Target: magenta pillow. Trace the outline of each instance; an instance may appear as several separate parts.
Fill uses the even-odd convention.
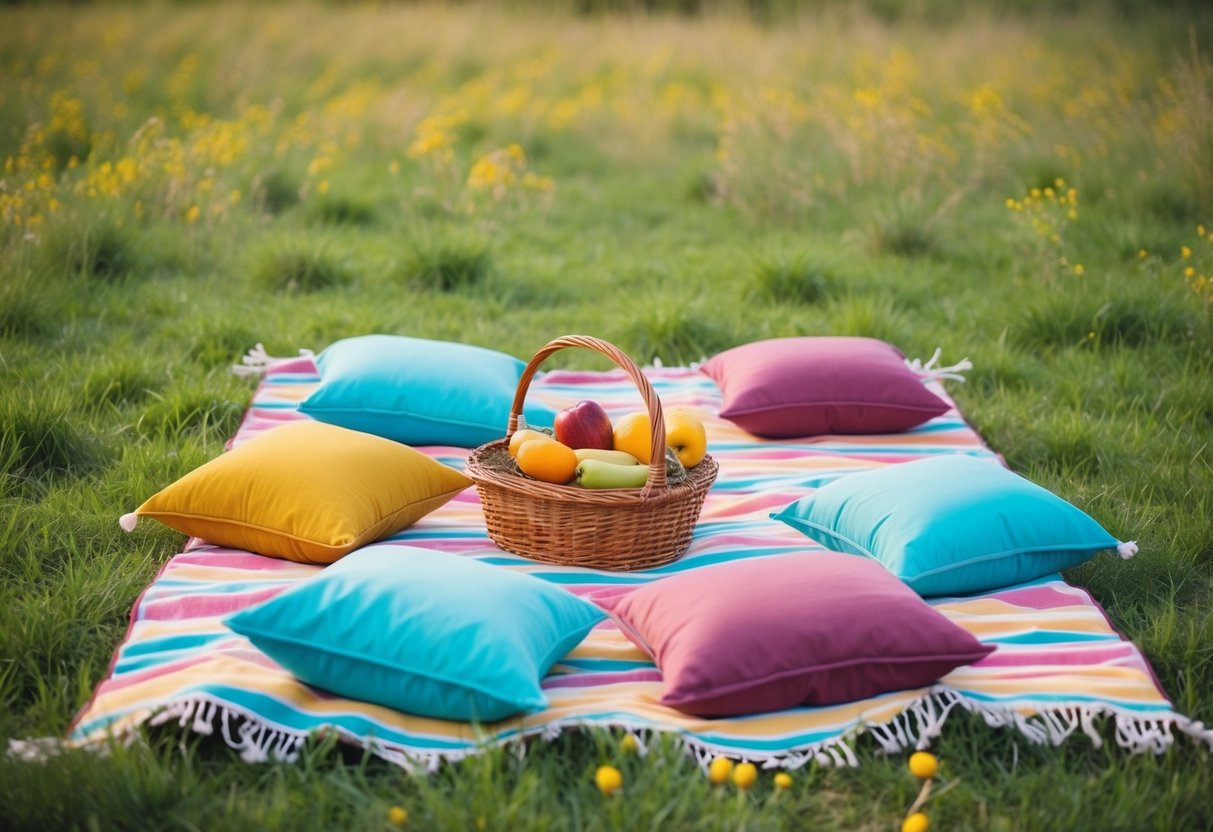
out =
[[[719,353],[700,367],[723,391],[723,404],[720,415],[755,435],[771,438],[784,438],[828,434],[877,434],[902,432],[949,411],[950,405],[925,387],[921,377],[907,366],[903,354],[890,344],[873,338],[833,336],[809,336],[772,339],[750,343]]]
[[[693,715],[707,717],[744,715],[808,705],[825,705],[859,700],[886,692],[929,686],[956,667],[976,661],[994,650],[935,610],[879,563],[857,556],[832,553],[812,553],[736,561],[663,578],[623,595],[597,601],[611,614],[627,637],[652,657],[662,673],[665,688],[660,703]]]

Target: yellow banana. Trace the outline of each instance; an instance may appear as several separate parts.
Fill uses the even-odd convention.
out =
[[[623,451],[607,450],[592,448],[585,448],[581,449],[575,449],[574,453],[579,461],[590,459],[621,465],[639,465],[639,461],[632,455]]]
[[[644,485],[648,472],[648,467],[637,464],[623,465],[596,459],[584,459],[578,465],[576,471],[576,482],[585,488],[638,488]]]

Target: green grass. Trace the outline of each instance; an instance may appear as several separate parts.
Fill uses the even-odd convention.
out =
[[[124,536],[116,518],[222,450],[250,399],[251,384],[226,372],[257,341],[279,356],[373,331],[458,340],[528,357],[552,336],[586,332],[615,342],[640,362],[688,363],[746,341],[804,333],[883,337],[912,357],[972,358],[968,382],[949,386],[974,426],[1013,468],[1070,500],[1142,550],[1132,562],[1100,556],[1067,576],[1091,589],[1121,631],[1141,645],[1180,712],[1213,724],[1213,307],[1195,278],[1213,275],[1208,149],[1213,146],[1209,59],[1213,17],[1189,4],[1067,3],[1064,12],[1032,0],[926,3],[669,3],[520,1],[496,7],[395,4],[97,4],[0,8],[0,153],[6,165],[0,207],[0,739],[62,734],[103,676],[139,593],[183,540],[156,523]],[[34,765],[0,757],[0,825],[7,829],[387,828],[387,807],[406,806],[412,828],[499,829],[895,829],[917,790],[903,763],[860,737],[858,770],[804,765],[787,793],[775,794],[767,773],[749,794],[710,789],[691,756],[659,736],[643,758],[622,750],[617,732],[582,731],[476,756],[423,777],[320,740],[295,764],[247,765],[220,742],[164,728],[105,755],[74,751]],[[1128,756],[1107,732],[1101,749],[1080,734],[1056,749],[957,711],[934,746],[944,773],[928,809],[937,830],[1200,829],[1213,826],[1211,754],[1181,738],[1161,756]],[[1062,178],[1078,192],[1076,215],[1054,239],[1005,204]],[[605,801],[592,785],[594,768],[609,761],[624,771],[624,794]],[[602,367],[594,356],[564,350],[551,365]],[[469,176],[479,161],[508,159],[497,179]]]

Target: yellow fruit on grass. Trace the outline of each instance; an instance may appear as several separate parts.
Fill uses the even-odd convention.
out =
[[[600,791],[605,795],[612,794],[621,788],[623,784],[622,776],[619,770],[613,766],[605,765],[599,767],[595,774],[595,782]]]
[[[937,759],[933,754],[924,751],[920,751],[912,754],[909,759],[908,764],[911,773],[916,777],[923,780],[933,777],[938,771],[938,763]]]
[[[706,432],[702,420],[688,408],[673,407],[663,411],[666,430],[666,445],[674,450],[684,468],[690,468],[699,464],[706,454],[707,444]],[[647,412],[637,411],[621,417],[613,426],[614,450],[628,452],[642,464],[648,464],[651,460],[651,444],[652,440],[650,420]]]
[[[528,441],[521,445],[516,460],[522,472],[536,479],[551,483],[564,484],[573,479],[578,465],[578,460],[572,449],[554,440],[549,439],[545,441],[536,440]]]
[[[708,771],[708,777],[711,783],[719,785],[727,781],[732,773],[734,768],[734,764],[732,760],[726,757],[716,757],[711,761]]]
[[[900,832],[926,832],[929,828],[929,820],[927,815],[922,812],[915,812],[904,819]]]
[[[745,790],[751,787],[757,781],[757,767],[752,763],[744,762],[737,765],[734,769],[732,775],[732,781],[740,790]]]
[[[529,441],[540,439],[551,441],[555,441],[552,436],[540,431],[525,428],[518,430],[511,436],[508,447],[508,451],[511,457],[517,458],[518,451],[522,445]]]

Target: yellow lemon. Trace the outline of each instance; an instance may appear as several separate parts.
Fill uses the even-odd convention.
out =
[[[642,464],[648,465],[651,460],[651,445],[652,441],[650,420],[647,412],[637,411],[626,415],[617,420],[613,427],[613,444],[614,450],[623,451],[632,455]]]
[[[619,770],[613,766],[605,765],[599,767],[595,774],[595,782],[600,791],[605,795],[612,794],[621,788],[623,783],[622,776]]]
[[[734,769],[732,775],[732,781],[740,790],[745,790],[751,787],[757,781],[757,767],[752,763],[744,762],[737,765]]]
[[[916,777],[924,780],[935,776],[938,771],[938,763],[937,759],[933,754],[924,751],[920,751],[912,754],[909,759],[908,763],[911,773]]]
[[[734,765],[733,761],[726,757],[716,757],[711,761],[708,771],[708,779],[714,784],[722,784],[728,780],[733,771]]]
[[[900,832],[926,832],[929,828],[929,820],[927,815],[922,812],[915,812],[904,819]]]

